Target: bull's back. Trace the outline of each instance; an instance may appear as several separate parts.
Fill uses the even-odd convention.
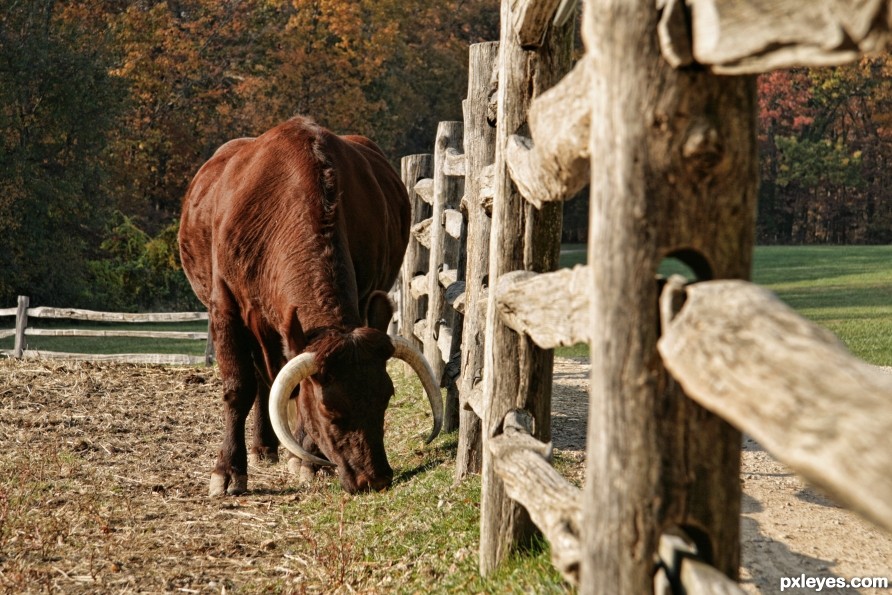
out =
[[[405,187],[378,147],[365,137],[339,137],[303,118],[295,118],[254,139],[241,139],[227,143],[198,171],[184,198],[180,235],[180,249],[184,269],[197,296],[208,305],[215,280],[222,280],[244,306],[250,300],[241,290],[270,297],[276,303],[299,291],[308,278],[307,267],[317,266],[318,258],[308,257],[320,249],[309,221],[319,218],[318,198],[309,198],[320,188],[329,168],[334,174],[336,188],[328,200],[336,200],[338,216],[355,275],[357,304],[361,309],[368,295],[376,289],[389,289],[395,280],[408,242],[410,209]]]

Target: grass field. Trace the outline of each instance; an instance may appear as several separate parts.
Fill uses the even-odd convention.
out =
[[[844,247],[764,247],[756,249],[754,265],[754,281],[772,290],[785,302],[807,318],[835,333],[855,355],[873,364],[892,366],[892,246],[848,246]]]
[[[756,248],[754,256],[753,281],[775,292],[778,297],[805,317],[835,333],[856,356],[876,365],[892,366],[892,246],[773,246]],[[562,256],[562,266],[571,266],[585,262],[585,245],[567,245]],[[661,272],[665,274],[678,273],[684,274],[683,265],[677,261],[666,261]],[[560,352],[569,355],[587,354],[585,346],[574,346]]]
[[[892,366],[892,246],[830,246],[784,247],[758,247],[755,252],[753,280],[773,291],[784,301],[806,317],[836,333],[855,355],[873,364]],[[31,349],[71,352],[94,353],[185,353],[193,355],[203,355],[205,346],[203,341],[133,339],[125,338],[36,337],[27,338]],[[91,323],[87,328],[174,330],[202,332],[206,330],[206,322],[178,324],[120,325]],[[584,244],[564,245],[561,266],[571,266],[586,262],[586,248]],[[51,321],[37,319],[31,321],[35,326],[69,328],[78,325],[76,321]],[[684,265],[672,260],[665,262],[662,272],[686,274]],[[561,355],[587,355],[587,346],[577,346],[559,350]],[[0,349],[12,349],[13,339],[0,339]],[[13,326],[13,318],[0,319],[0,329]]]

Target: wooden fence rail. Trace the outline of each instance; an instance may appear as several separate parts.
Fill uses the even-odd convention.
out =
[[[208,332],[82,329],[78,328],[58,329],[37,328],[27,325],[32,318],[63,319],[98,322],[137,323],[164,323],[208,320],[207,312],[128,313],[96,311],[82,309],[43,307],[29,308],[29,297],[19,295],[17,308],[0,309],[0,317],[15,317],[15,328],[0,330],[0,338],[15,337],[13,349],[0,352],[17,358],[50,358],[89,361],[101,361],[135,363],[192,365],[201,364],[210,365],[213,360],[213,349]],[[171,340],[186,340],[207,341],[205,355],[136,353],[106,354],[72,353],[28,349],[26,340],[27,336],[56,337],[123,337]]]
[[[740,280],[700,283],[677,289],[679,295],[671,295],[673,285],[664,290],[664,300],[684,303],[678,315],[663,322],[664,332],[657,346],[667,368],[680,383],[690,397],[754,437],[769,452],[813,484],[819,486],[837,500],[892,533],[892,376],[854,357],[833,334],[801,317],[767,290]]]

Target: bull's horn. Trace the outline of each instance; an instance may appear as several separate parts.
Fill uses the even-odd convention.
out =
[[[415,372],[419,377],[426,393],[432,410],[433,418],[433,429],[425,443],[430,443],[440,432],[443,420],[443,405],[441,393],[430,365],[421,353],[407,340],[398,336],[391,336],[391,340],[395,348],[394,357],[406,362]]]
[[[301,446],[294,437],[288,425],[288,408],[290,397],[294,390],[302,381],[319,370],[313,353],[302,353],[288,362],[277,375],[271,389],[269,400],[269,413],[271,425],[280,443],[289,451],[304,462],[324,466],[335,466],[335,464],[310,453]]]

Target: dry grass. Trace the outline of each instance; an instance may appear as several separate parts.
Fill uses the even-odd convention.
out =
[[[208,478],[222,434],[220,419],[220,380],[213,369],[33,361],[0,360],[0,593],[126,593],[481,592],[564,591],[544,552],[507,568],[503,576],[482,580],[476,574],[478,481],[452,486],[453,435],[423,447],[422,438],[429,429],[429,415],[414,402],[420,391],[399,388],[388,415],[388,450],[397,478],[389,492],[352,497],[343,495],[335,478],[322,478],[307,486],[299,486],[283,464],[250,471],[249,493],[239,498],[211,499],[206,496]]]

